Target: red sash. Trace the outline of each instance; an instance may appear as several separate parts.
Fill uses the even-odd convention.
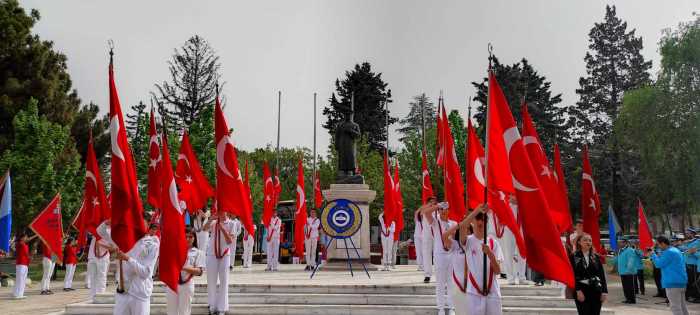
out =
[[[489,272],[488,283],[487,287],[485,291],[481,289],[478,285],[471,272],[467,273],[469,274],[469,279],[470,283],[474,286],[478,293],[483,296],[488,296],[491,290],[493,282],[493,272],[490,272],[489,268],[487,266],[487,272]],[[494,243],[493,239],[489,239],[489,246],[493,251]]]
[[[182,277],[182,273],[180,273],[179,277],[179,281],[178,281],[180,285],[186,284],[187,283],[191,280],[194,275],[190,273],[189,274],[184,280]],[[195,260],[193,265],[196,265],[197,263],[197,256],[195,256]]]
[[[221,259],[227,254],[228,254],[229,249],[228,245],[222,254],[220,247],[221,243],[220,237],[221,239],[221,227],[218,220],[214,227],[215,231],[214,242],[214,250],[215,256],[217,259]]]
[[[313,224],[319,219],[315,218],[312,222],[312,224],[308,227],[306,235],[306,239],[309,239],[310,237],[311,232],[313,228]]]
[[[468,272],[466,254],[466,250],[463,254],[464,262],[464,272],[465,276],[462,284],[460,281],[457,277],[453,269],[452,275],[455,283],[459,289],[462,293],[466,293],[467,285],[467,276]]]
[[[442,245],[442,246],[445,251],[449,251],[449,248],[445,245],[443,237],[442,238],[443,232],[440,220],[436,215],[437,224],[438,222],[439,232],[440,232],[439,235]]]
[[[99,254],[99,246],[98,241],[96,238],[93,240],[95,243],[93,248],[93,252],[96,258],[102,258],[106,256],[109,252],[110,251],[106,251],[102,254]]]

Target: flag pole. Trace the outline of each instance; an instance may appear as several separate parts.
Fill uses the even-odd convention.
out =
[[[316,106],[317,108],[316,101],[317,93],[313,93],[313,116],[314,114],[313,121],[313,170],[312,181],[314,189],[312,189],[313,205],[312,209],[316,210],[315,199],[316,201],[316,182],[317,178],[316,169],[317,165],[316,164],[316,130],[317,126],[316,119]]]
[[[470,165],[468,165],[469,160],[468,156],[469,140],[469,127],[471,123],[471,96],[469,96],[467,104],[468,109],[467,120],[467,133],[465,145],[465,153],[466,157],[465,164],[465,188],[467,188],[465,192],[465,204],[467,209],[469,209],[469,198],[468,187],[469,171]]]
[[[276,158],[275,166],[276,172],[279,173],[279,163],[280,141],[280,135],[281,113],[281,91],[278,91],[278,111],[277,132],[277,138],[275,160]],[[277,180],[279,181],[279,177]]]
[[[425,124],[424,109],[424,104],[425,103],[421,102],[419,104],[420,106],[421,122],[421,126],[422,144],[423,150],[425,153],[426,145]],[[425,97],[425,93],[423,93],[423,100]]]
[[[118,267],[119,271],[119,280],[118,287],[116,291],[121,294],[125,292],[124,287],[123,266],[123,262],[120,258]],[[110,70],[113,71],[113,57],[114,53],[113,51],[114,47],[114,43],[112,39],[108,40],[109,52],[110,60],[109,67],[110,65]]]
[[[489,82],[487,96],[486,107],[486,136],[485,140],[486,146],[485,151],[484,170],[485,174],[484,179],[485,184],[484,187],[484,201],[488,206],[488,168],[489,146],[489,129],[490,125],[489,104],[491,97],[491,84]],[[487,257],[485,252],[483,252],[483,270],[482,293],[487,287],[487,274],[488,270],[487,265]],[[492,52],[493,48],[490,42],[487,47],[489,56],[489,64],[488,69],[489,81],[492,73]],[[488,218],[487,213],[484,214],[483,240],[483,244],[487,246],[487,232]]]

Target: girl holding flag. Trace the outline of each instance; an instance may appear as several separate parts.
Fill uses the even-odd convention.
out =
[[[229,219],[223,209],[217,209],[215,218],[209,220],[202,229],[210,232],[209,242],[206,253],[207,283],[208,302],[210,311],[212,314],[225,313],[229,309],[228,296],[228,276],[231,256],[229,244],[233,242],[233,221]]]
[[[22,231],[16,236],[17,240],[15,245],[16,257],[16,276],[15,285],[13,293],[13,297],[16,299],[21,299],[25,298],[24,293],[30,260],[28,242],[32,239],[36,237],[36,235],[31,238],[28,237],[26,231]]]
[[[439,315],[444,315],[446,308],[451,314],[453,311],[452,297],[448,295],[447,291],[449,276],[451,271],[450,248],[451,243],[446,243],[441,236],[454,225],[458,224],[455,221],[449,220],[449,204],[445,202],[434,204],[427,204],[421,207],[421,212],[424,216],[428,224],[434,233],[433,242],[436,278],[436,304]]]
[[[179,285],[177,294],[168,288],[166,296],[167,300],[167,314],[176,315],[187,315],[191,314],[192,297],[194,296],[195,288],[194,281],[191,280],[195,276],[202,276],[205,264],[205,259],[202,251],[197,248],[197,240],[196,233],[191,227],[186,228],[185,237],[188,245],[187,258],[180,274]]]

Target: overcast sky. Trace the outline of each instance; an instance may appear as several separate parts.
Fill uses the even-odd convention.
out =
[[[333,82],[357,63],[369,61],[375,71],[382,73],[393,94],[392,115],[403,117],[413,96],[423,92],[435,99],[440,90],[444,90],[447,107],[466,113],[466,98],[475,92],[469,82],[480,80],[485,75],[487,64],[487,43],[492,42],[495,53],[503,63],[513,63],[524,57],[552,82],[552,92],[563,94],[563,104],[575,104],[579,77],[585,74],[584,56],[587,50],[589,29],[604,17],[606,3],[616,3],[618,15],[644,39],[644,57],[653,60],[653,72],[658,71],[659,57],[657,46],[663,29],[691,19],[693,11],[700,11],[700,0],[670,1],[514,1],[228,1],[20,1],[24,7],[38,9],[43,17],[33,30],[43,39],[53,41],[56,48],[68,56],[68,69],[76,89],[84,102],[94,101],[106,113],[108,109],[107,68],[108,63],[107,40],[114,39],[116,82],[124,109],[141,101],[147,102],[155,83],[170,79],[167,64],[175,48],[179,47],[191,36],[197,34],[205,38],[220,57],[228,105],[225,112],[230,126],[235,129],[234,138],[239,148],[247,150],[275,142],[277,91],[282,90],[282,146],[312,146],[313,122],[312,94],[318,93],[318,113],[319,125],[324,121],[321,110],[334,89]],[[329,142],[328,133],[318,127],[319,148],[323,153]],[[392,135],[392,147],[396,145],[396,136]]]

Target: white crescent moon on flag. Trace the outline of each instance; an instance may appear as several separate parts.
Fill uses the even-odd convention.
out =
[[[507,150],[508,158],[510,159],[509,155],[512,147],[517,141],[521,139],[520,135],[516,127],[511,127],[504,132],[503,136],[504,140]],[[532,188],[525,186],[518,181],[513,173],[512,178],[513,184],[516,189],[527,192],[536,191],[536,188]]]
[[[274,185],[272,181],[272,179],[273,178],[269,177],[265,180],[264,186],[267,186],[268,182],[269,182],[270,185]]]
[[[526,137],[522,137],[522,140],[524,145],[535,144],[544,152],[540,144],[534,136],[524,136]]]
[[[301,186],[297,185],[296,189],[297,193],[298,200],[300,200],[299,206],[297,209],[295,214],[298,214],[303,206],[304,206],[306,201],[305,198],[305,194]]]
[[[223,173],[228,176],[232,178],[233,178],[233,176],[227,168],[225,162],[224,154],[227,145],[232,144],[232,141],[228,135],[226,135],[218,142],[216,150],[217,150],[217,164]]]
[[[110,132],[111,144],[112,154],[123,161],[125,161],[124,155],[119,145],[118,140],[118,136],[120,128],[120,124],[119,123],[118,118],[115,114],[112,118],[110,122]]]
[[[157,146],[159,145],[158,142],[158,136],[156,135],[152,135],[150,138],[149,147],[154,144]]]
[[[424,189],[428,189],[429,188],[425,185],[426,181],[426,177],[429,176],[428,170],[424,170],[422,173],[422,181],[423,187]]]
[[[596,188],[594,180],[591,175],[587,173],[583,173],[582,178],[583,176],[583,180],[589,180],[591,183],[592,188],[593,192],[593,194],[596,194]]]
[[[473,171],[476,178],[479,183],[483,186],[485,186],[485,181],[482,158],[480,157],[475,160],[474,165],[474,169]]]
[[[189,168],[190,168],[190,164],[188,158],[187,160],[187,156],[183,154],[179,154],[178,156],[178,160],[184,160],[188,167]]]
[[[88,178],[93,181],[93,184],[97,190],[97,182],[96,177],[90,170],[86,170],[86,178]]]
[[[171,180],[168,191],[169,193],[169,198],[172,205],[180,214],[182,214],[182,210],[180,206],[180,201],[179,203],[178,197],[177,186],[174,180]]]

